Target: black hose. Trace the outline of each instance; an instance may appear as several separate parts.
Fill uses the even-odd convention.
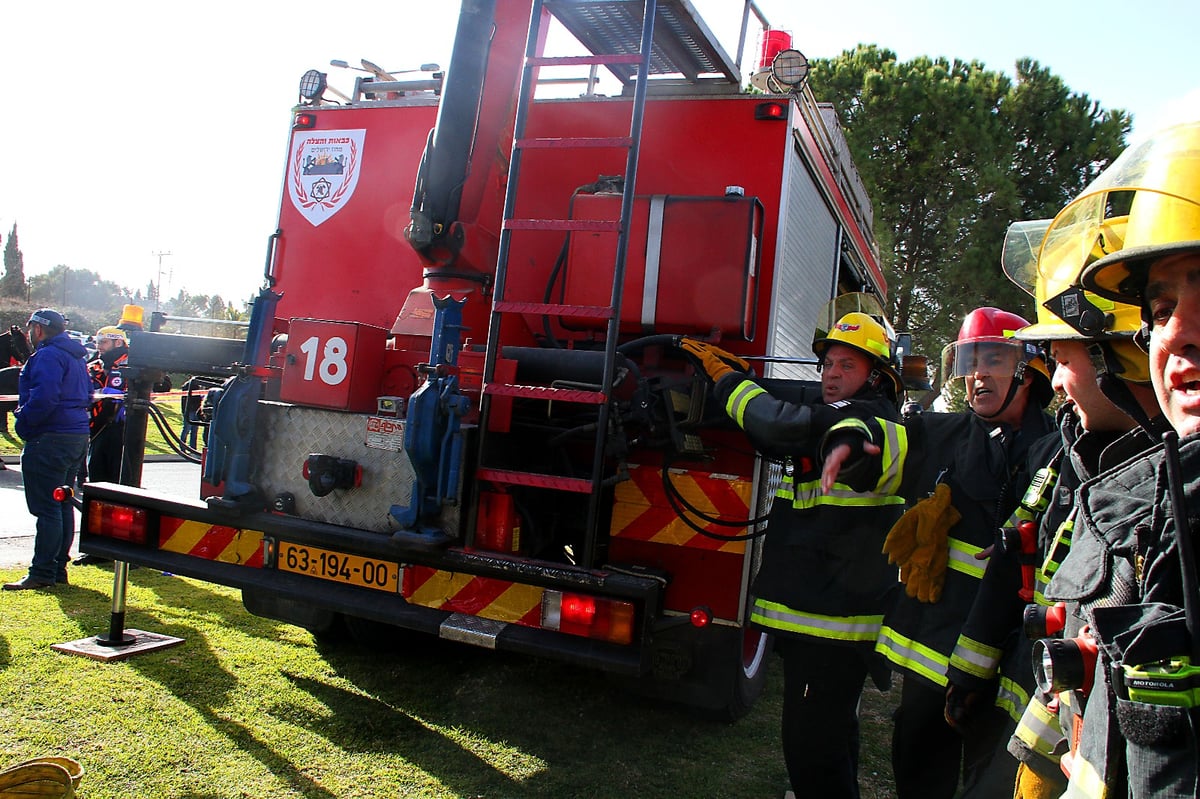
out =
[[[765,515],[754,519],[738,520],[729,520],[710,515],[692,505],[682,495],[670,479],[670,460],[665,458],[661,472],[665,496],[678,517],[689,527],[704,536],[722,541],[745,541],[760,537],[766,533],[765,529],[738,535],[726,535],[710,531],[693,522],[688,516],[688,512],[709,524],[725,527],[752,527],[766,522],[769,516]]]

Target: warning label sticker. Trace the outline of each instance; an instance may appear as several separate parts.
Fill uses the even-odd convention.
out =
[[[404,447],[404,421],[394,418],[373,416],[367,418],[365,429],[365,445],[370,448],[393,451],[402,451]]]

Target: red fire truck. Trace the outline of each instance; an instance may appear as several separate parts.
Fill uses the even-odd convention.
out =
[[[127,457],[121,483],[85,487],[80,548],[89,553],[239,588],[249,611],[327,634],[342,630],[373,641],[419,633],[621,673],[653,694],[728,718],[745,712],[763,686],[768,640],[745,621],[777,468],[759,458],[709,395],[706,382],[677,346],[680,335],[704,338],[748,358],[777,393],[803,395],[815,377],[810,346],[818,311],[841,291],[884,294],[869,204],[833,115],[804,84],[807,64],[797,50],[772,53],[753,82],[767,92],[744,91],[740,70],[686,0],[648,0],[648,12],[623,0],[484,0],[463,4],[449,69],[406,81],[375,67],[348,93],[334,91],[317,70],[303,76],[286,156],[279,216],[245,342],[158,332],[134,333],[128,374]],[[164,370],[218,378],[199,492],[194,502],[156,495],[139,486],[150,387]],[[580,96],[541,98],[548,74],[593,66]],[[554,57],[543,52],[548,25],[562,25],[590,55]],[[595,67],[608,70],[621,91],[595,93]]]

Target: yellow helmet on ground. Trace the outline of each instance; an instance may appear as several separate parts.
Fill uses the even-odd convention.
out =
[[[870,359],[875,370],[890,382],[896,399],[903,394],[903,384],[892,358],[892,342],[884,325],[869,314],[857,311],[846,314],[836,321],[825,335],[814,340],[812,348],[819,359],[823,359],[829,348],[834,344],[842,344],[862,353]]]
[[[1152,261],[1174,254],[1200,251],[1200,120],[1167,128],[1140,144],[1127,149],[1060,215],[1081,224],[1103,221],[1107,208],[1127,204],[1129,217],[1122,248],[1084,267],[1079,281],[1083,287],[1104,297],[1140,306],[1148,267]]]

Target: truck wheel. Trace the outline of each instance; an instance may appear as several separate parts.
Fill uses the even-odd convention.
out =
[[[770,636],[748,625],[742,628],[710,627],[700,632],[689,627],[676,629],[659,636],[654,655],[653,674],[629,681],[629,688],[639,694],[685,706],[695,716],[708,720],[726,722],[736,721],[749,711],[765,687],[771,646]]]
[[[704,714],[716,720],[732,722],[747,714],[761,694],[766,684],[768,659],[771,652],[771,639],[769,635],[747,625],[742,631],[740,648],[724,687],[726,702],[724,706]]]

